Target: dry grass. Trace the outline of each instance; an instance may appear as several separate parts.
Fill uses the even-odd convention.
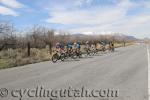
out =
[[[124,44],[122,43],[115,43],[115,48],[124,47]],[[135,45],[134,44],[134,43],[126,43],[125,46]]]
[[[11,49],[3,51],[0,52],[0,69],[8,68],[13,67],[20,66],[28,64],[36,63],[44,61],[46,61],[50,60],[50,55],[47,49],[38,49],[35,48],[31,49],[31,56],[29,57],[27,57],[27,53],[26,51],[28,50],[24,49],[17,49],[15,50]]]

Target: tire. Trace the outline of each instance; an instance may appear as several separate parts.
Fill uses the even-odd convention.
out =
[[[65,57],[65,54],[63,52],[60,56],[61,61],[64,61]]]
[[[93,49],[93,52],[92,50],[90,55],[94,56],[95,55],[95,51]]]
[[[98,54],[98,50],[95,50],[94,53],[97,54]]]
[[[92,52],[89,50],[88,49],[87,54],[88,56],[92,56]]]
[[[77,59],[77,55],[74,51],[71,55],[72,60],[73,59]]]
[[[57,53],[53,55],[52,58],[52,62],[55,63],[57,62],[58,58],[58,54]]]
[[[69,58],[69,55],[67,54],[66,53],[64,58],[67,59]]]
[[[102,50],[104,53],[106,51],[105,47],[103,47]]]
[[[82,58],[82,52],[80,50],[79,54],[79,58]]]
[[[112,52],[114,52],[114,46],[112,49]]]

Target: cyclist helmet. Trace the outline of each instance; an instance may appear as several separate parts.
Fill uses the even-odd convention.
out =
[[[57,41],[56,45],[60,45],[59,41],[58,43]]]
[[[89,41],[86,41],[86,44],[89,44]]]
[[[75,43],[74,41],[74,45],[77,45],[76,41]]]

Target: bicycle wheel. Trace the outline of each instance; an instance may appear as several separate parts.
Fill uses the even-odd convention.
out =
[[[73,59],[77,59],[77,55],[76,52],[73,52],[71,55],[72,60]]]
[[[64,61],[65,57],[65,54],[63,52],[60,56],[60,60],[63,61]]]
[[[79,58],[82,58],[82,52],[80,50],[78,57],[79,55]]]
[[[95,51],[93,49],[90,53],[91,56],[94,56],[95,55]]]
[[[57,62],[59,55],[57,53],[53,55],[52,58],[52,62],[55,63]]]

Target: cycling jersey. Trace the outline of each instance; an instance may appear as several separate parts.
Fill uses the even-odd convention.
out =
[[[56,44],[55,46],[57,49],[60,48],[60,44]]]
[[[68,44],[67,45],[68,50],[69,48],[72,49],[72,45],[70,43]]]
[[[78,44],[74,45],[73,44],[73,49],[77,49],[78,48],[77,45]]]
[[[80,44],[77,44],[77,48],[80,49],[81,48]]]
[[[64,49],[64,45],[62,44],[60,44],[60,48],[63,49]]]

